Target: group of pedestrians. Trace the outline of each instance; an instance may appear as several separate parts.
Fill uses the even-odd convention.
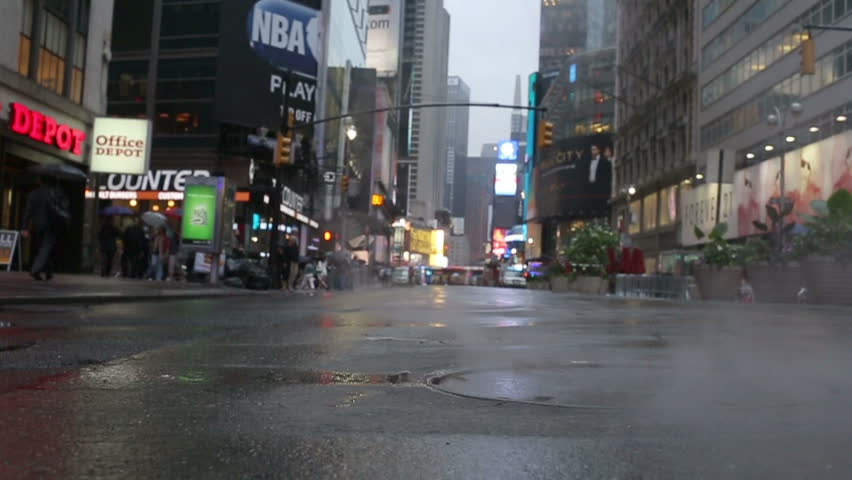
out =
[[[288,291],[324,289],[328,289],[328,262],[322,258],[309,258],[301,261],[298,243],[294,237],[289,237],[285,246],[279,248],[280,262],[280,272],[283,290]]]
[[[138,218],[122,232],[108,216],[104,221],[99,234],[99,244],[101,256],[101,277],[113,276],[113,266],[117,258],[120,262],[120,271],[116,274],[127,278],[167,281],[179,279],[181,271],[178,266],[179,238],[176,230],[164,224],[147,230],[142,220]]]

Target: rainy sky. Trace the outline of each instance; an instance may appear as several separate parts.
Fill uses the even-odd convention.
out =
[[[515,76],[519,73],[522,77],[522,102],[526,101],[525,96],[528,75],[537,70],[539,34],[540,0],[444,0],[444,4],[451,17],[451,26],[449,74],[461,76],[470,87],[472,102],[495,102],[512,104]],[[471,109],[468,153],[472,156],[479,156],[482,144],[498,141],[509,137],[511,110]]]

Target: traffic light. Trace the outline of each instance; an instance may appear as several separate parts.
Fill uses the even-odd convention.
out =
[[[282,128],[283,131],[278,133],[277,138],[276,146],[274,154],[274,166],[290,165],[294,163],[294,160],[292,156],[292,145],[293,127],[295,123],[295,114],[289,111],[286,124]]]
[[[554,126],[553,123],[546,121],[542,121],[539,126],[537,146],[539,148],[550,147],[553,143],[553,130]]]
[[[371,205],[374,206],[383,206],[385,202],[385,198],[383,195],[379,194],[372,194],[371,199]]]
[[[815,59],[816,55],[815,48],[815,40],[808,34],[807,38],[802,41],[800,54],[801,56],[801,64],[800,73],[803,75],[811,75],[815,74]]]
[[[279,133],[277,137],[277,142],[275,152],[274,164],[277,166],[288,165],[292,163],[291,150],[292,139],[285,134]]]
[[[348,189],[349,182],[349,178],[347,175],[343,175],[341,179],[341,190],[343,194],[347,193]]]
[[[332,241],[333,239],[333,233],[330,231],[326,230],[323,234],[323,241],[328,242]]]

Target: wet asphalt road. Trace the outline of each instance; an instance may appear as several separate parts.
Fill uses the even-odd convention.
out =
[[[580,478],[584,479],[717,478],[852,478],[852,327],[850,309],[785,306],[701,304],[684,305],[556,295],[549,292],[459,287],[428,287],[411,289],[373,290],[338,296],[204,300],[85,307],[25,306],[0,311],[0,321],[14,324],[0,332],[0,478]]]

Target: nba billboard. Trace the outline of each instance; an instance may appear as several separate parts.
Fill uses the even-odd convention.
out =
[[[305,123],[313,120],[316,88],[317,60],[320,55],[320,0],[229,0],[222,3],[215,109],[217,120],[249,127],[264,126],[277,129],[283,115],[283,92],[286,87],[289,109],[294,112],[296,122]],[[291,85],[286,85],[287,71],[291,78]]]

